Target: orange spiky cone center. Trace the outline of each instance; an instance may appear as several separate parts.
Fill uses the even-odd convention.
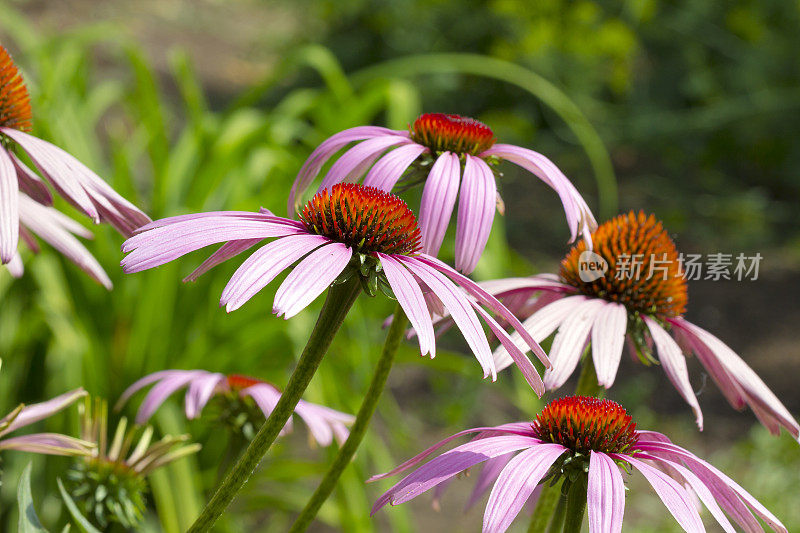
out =
[[[477,155],[495,145],[496,139],[491,129],[481,122],[471,118],[453,114],[430,113],[421,115],[414,123],[411,129],[411,139],[419,144],[423,145],[436,152],[442,152],[447,151],[459,154],[466,154]]]
[[[232,390],[238,391],[259,384],[265,383],[264,381],[259,379],[243,375],[237,374],[233,374],[226,377],[228,387]]]
[[[559,444],[575,452],[587,454],[591,451],[606,453],[627,453],[637,440],[636,425],[623,407],[610,400],[584,396],[570,396],[554,400],[545,407],[533,422],[533,432],[536,437],[545,442]]]
[[[402,200],[396,196],[376,188],[354,184],[338,184],[319,193],[311,199],[298,216],[309,231],[347,245],[358,253],[415,254],[420,250],[420,232],[414,214]]]
[[[29,132],[32,127],[32,117],[29,94],[21,74],[6,49],[0,46],[0,126]]]
[[[674,243],[660,222],[652,215],[648,216],[641,212],[620,215],[604,223],[592,233],[593,251],[607,262],[608,268],[604,275],[593,281],[581,280],[580,263],[582,254],[587,250],[586,243],[582,241],[574,246],[561,263],[560,276],[564,282],[575,287],[583,294],[619,303],[625,306],[630,313],[641,313],[661,319],[679,316],[685,312],[688,299],[687,283],[681,272],[678,252]]]

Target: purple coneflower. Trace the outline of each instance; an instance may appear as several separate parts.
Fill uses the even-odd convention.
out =
[[[251,399],[264,417],[269,417],[281,395],[280,390],[266,382],[255,378],[234,374],[228,376],[203,370],[165,370],[148,375],[131,385],[123,394],[117,404],[117,409],[123,404],[137,391],[151,384],[156,384],[145,397],[137,413],[136,424],[144,424],[168,397],[180,388],[187,387],[185,399],[185,414],[188,419],[196,419],[212,397],[218,396],[227,404],[223,409],[223,418],[238,419],[241,414],[251,415],[250,404],[242,404],[242,400]],[[330,445],[334,438],[340,443],[344,442],[348,435],[348,427],[354,420],[353,416],[324,406],[300,400],[294,411],[308,426],[315,441],[322,446]],[[284,428],[284,433],[291,431],[291,419]],[[262,418],[252,425],[257,428],[264,422]],[[237,421],[237,426],[243,425]]]
[[[53,200],[50,190],[41,178],[28,167],[14,152],[15,146],[21,148],[30,158],[41,174],[59,194],[98,223],[107,221],[124,235],[129,236],[138,227],[151,221],[147,216],[117,193],[93,172],[64,150],[29,134],[32,126],[32,116],[28,92],[21,74],[6,50],[0,45],[0,260],[16,277],[22,274],[22,265],[17,249],[20,235],[33,251],[39,250],[33,235],[39,235],[107,288],[111,288],[111,282],[93,257],[71,234],[87,237],[92,236],[77,223],[49,207]]]
[[[682,318],[688,302],[687,282],[681,271],[677,249],[668,234],[654,216],[631,212],[604,223],[592,234],[593,252],[588,252],[583,241],[573,247],[562,262],[559,276],[547,275],[496,280],[481,285],[500,299],[520,317],[525,317],[523,325],[539,343],[556,331],[549,357],[553,366],[545,373],[544,382],[548,390],[560,387],[575,370],[589,342],[599,385],[609,388],[613,385],[626,341],[633,357],[647,363],[658,362],[681,395],[694,410],[698,426],[702,429],[703,417],[690,382],[684,353],[695,354],[731,404],[739,410],[749,405],[761,422],[775,435],[784,427],[797,439],[800,435],[800,426],[780,401],[749,366],[716,336]],[[592,254],[593,260],[608,265],[605,274],[598,276],[585,270],[585,254]],[[512,362],[501,345],[494,353],[498,368],[505,368]],[[651,356],[653,346],[658,355],[657,361]]]
[[[373,514],[387,504],[397,505],[408,501],[474,466],[494,461],[491,474],[483,479],[486,489],[493,483],[483,520],[483,532],[506,531],[541,482],[562,480],[566,485],[582,483],[585,491],[575,495],[586,499],[590,533],[613,533],[622,531],[625,495],[623,470],[639,470],[683,529],[691,533],[706,531],[696,508],[697,498],[703,503],[725,531],[733,533],[734,529],[725,513],[746,531],[762,531],[756,515],[775,531],[786,533],[786,529],[780,521],[734,481],[713,466],[673,443],[661,433],[638,430],[624,408],[612,401],[588,397],[574,396],[555,400],[546,406],[532,423],[523,422],[464,430],[438,443],[390,472],[369,479],[374,481],[414,468],[440,448],[462,436],[475,434],[472,440],[438,456],[408,475],[377,500],[372,510]],[[562,488],[562,494],[572,494],[567,486]]]
[[[50,433],[39,433],[7,438],[3,438],[13,431],[49,417],[67,407],[88,393],[84,390],[79,388],[44,402],[25,406],[21,405],[0,420],[0,451],[7,450],[14,450],[53,455],[86,455],[91,453],[93,447],[91,443],[60,434]]]
[[[435,355],[435,335],[426,298],[441,303],[449,312],[484,370],[484,377],[497,377],[488,341],[478,318],[483,319],[504,345],[537,394],[544,391],[541,379],[523,350],[531,349],[544,364],[549,365],[546,355],[509,310],[476,284],[435,258],[420,252],[420,233],[413,213],[398,197],[375,188],[354,184],[337,184],[316,195],[304,208],[298,221],[275,216],[268,212],[214,212],[174,217],[156,221],[142,228],[123,244],[123,252],[130,252],[121,263],[126,273],[137,272],[164,264],[192,251],[214,244],[226,243],[186,279],[194,279],[210,268],[252,247],[266,238],[276,238],[253,253],[237,270],[223,291],[220,303],[230,312],[240,307],[282,272],[297,263],[277,290],[272,311],[288,319],[306,307],[332,284],[359,275],[367,292],[374,294],[379,288],[395,296],[417,333],[421,354]],[[493,313],[512,326],[530,345],[519,349],[489,312]]]
[[[420,116],[407,132],[369,126],[356,127],[337,133],[325,141],[312,153],[299,172],[289,197],[289,213],[294,212],[304,193],[326,162],[336,153],[349,144],[356,143],[333,164],[320,185],[319,192],[339,182],[355,182],[363,176],[363,184],[390,192],[404,174],[410,183],[425,181],[419,214],[423,251],[433,256],[437,255],[443,240],[458,196],[455,260],[456,269],[468,274],[475,268],[488,240],[496,207],[502,205],[497,192],[494,169],[500,160],[507,160],[534,174],[557,192],[564,206],[572,240],[580,233],[587,235],[597,224],[585,202],[572,184],[552,162],[541,154],[528,149],[506,144],[498,144],[491,129],[479,121],[453,114],[431,113]]]

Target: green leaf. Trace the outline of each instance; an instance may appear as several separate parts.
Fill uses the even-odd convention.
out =
[[[17,492],[18,496],[19,520],[18,529],[19,533],[39,533],[48,531],[41,525],[34,507],[31,491],[31,473],[32,463],[29,463],[24,469],[20,479]]]
[[[57,478],[58,487],[67,508],[79,529],[85,533],[100,533],[100,531],[96,528],[82,515],[77,506],[65,489],[60,478]]]

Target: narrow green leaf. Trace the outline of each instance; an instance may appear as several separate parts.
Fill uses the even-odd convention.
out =
[[[19,518],[18,529],[19,533],[39,533],[47,531],[41,524],[34,507],[31,491],[31,473],[32,463],[29,462],[24,469],[20,479],[17,492],[18,498]]]
[[[82,515],[77,506],[65,489],[60,478],[57,478],[58,487],[67,508],[79,529],[85,533],[100,533],[100,531],[96,528]]]

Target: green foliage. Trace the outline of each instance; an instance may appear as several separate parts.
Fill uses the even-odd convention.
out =
[[[18,533],[46,533],[36,513],[31,492],[31,482],[30,478],[31,474],[32,463],[28,463],[23,472],[18,484],[17,493],[17,501],[19,513]]]

